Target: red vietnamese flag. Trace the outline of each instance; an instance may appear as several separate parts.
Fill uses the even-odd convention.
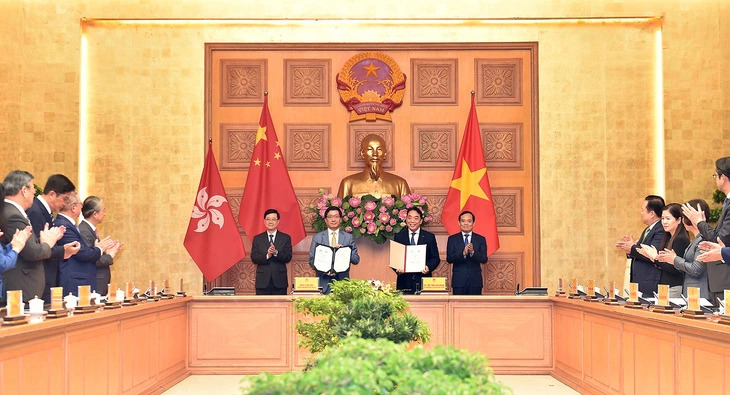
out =
[[[268,96],[265,96],[264,103],[256,136],[255,143],[239,211],[239,222],[249,239],[266,230],[263,219],[265,210],[272,208],[279,212],[281,221],[277,229],[291,236],[292,245],[296,245],[300,241],[305,238],[306,234],[299,205],[282,154],[281,148],[268,107]]]
[[[499,247],[499,242],[495,211],[485,162],[479,126],[473,94],[471,104],[463,138],[449,190],[441,215],[441,221],[449,234],[459,233],[458,215],[463,211],[470,211],[474,213],[476,219],[473,231],[484,236],[487,241],[487,254],[492,255]]]
[[[210,282],[222,274],[246,255],[245,249],[226,195],[212,149],[212,142],[209,142],[208,151],[191,217],[184,241],[184,246],[203,274],[206,280]]]

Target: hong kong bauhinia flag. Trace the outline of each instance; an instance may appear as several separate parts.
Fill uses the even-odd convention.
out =
[[[234,217],[229,204],[212,149],[212,142],[210,142],[192,213],[184,241],[184,245],[192,258],[200,269],[207,281],[212,281],[247,255]]]
[[[459,232],[458,215],[463,211],[470,211],[474,213],[476,219],[473,231],[484,236],[487,241],[488,256],[493,254],[499,247],[499,242],[495,211],[484,156],[480,132],[473,95],[472,94],[471,105],[455,169],[445,203],[442,212],[441,221],[450,235]]]
[[[265,96],[251,160],[239,211],[239,222],[247,235],[250,239],[265,230],[264,221],[264,212],[271,208],[276,209],[280,215],[279,230],[291,236],[292,246],[305,238],[306,234],[299,205],[286,166],[282,153],[282,148],[277,136],[268,106],[268,96]]]

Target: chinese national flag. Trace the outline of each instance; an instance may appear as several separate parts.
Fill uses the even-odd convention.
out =
[[[459,232],[458,215],[463,211],[470,211],[474,213],[476,219],[473,231],[484,236],[487,241],[488,255],[492,255],[499,247],[499,242],[495,211],[484,157],[479,127],[473,95],[471,105],[462,142],[446,200],[442,210],[441,221],[450,235]]]
[[[255,143],[239,211],[239,222],[247,235],[251,240],[256,235],[265,231],[264,220],[264,212],[271,207],[279,212],[281,220],[278,229],[291,236],[292,245],[296,245],[300,241],[305,238],[306,234],[299,205],[282,154],[281,146],[276,134],[268,107],[268,97],[265,97],[264,103],[256,136]]]
[[[245,249],[226,195],[212,149],[212,143],[209,143],[208,151],[189,224],[184,241],[184,246],[203,274],[207,281],[212,281],[240,260],[246,255]]]

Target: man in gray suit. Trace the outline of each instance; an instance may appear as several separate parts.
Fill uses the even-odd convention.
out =
[[[66,229],[62,227],[49,228],[47,224],[37,237],[34,233],[29,237],[24,248],[19,254],[15,268],[9,270],[2,274],[5,290],[23,290],[23,302],[27,301],[43,294],[45,278],[44,260],[51,256],[51,249],[62,236]],[[34,195],[33,176],[26,171],[16,170],[8,174],[3,183],[6,195],[0,214],[0,228],[4,234],[0,240],[4,244],[10,243],[17,229],[22,231],[31,225],[26,213],[33,203]],[[71,248],[79,249],[75,245]]]
[[[79,224],[78,228],[82,238],[87,245],[92,246],[99,240],[97,228],[102,222],[105,216],[105,207],[102,199],[96,196],[89,196],[84,200],[81,211],[84,218]],[[96,286],[95,290],[102,296],[108,294],[108,288],[111,278],[110,266],[113,265],[115,256],[120,250],[123,244],[116,240],[113,245],[95,262],[96,268]]]
[[[358,252],[357,247],[351,234],[339,229],[341,222],[341,212],[339,208],[334,206],[329,206],[325,212],[325,219],[328,229],[314,235],[310,246],[309,261],[310,265],[314,268],[314,260],[315,250],[318,245],[324,245],[337,248],[344,247],[349,247],[352,249],[350,259],[350,264],[357,264],[361,261]],[[343,272],[337,273],[331,273],[319,271],[315,268],[316,273],[319,278],[319,286],[323,291],[324,295],[330,293],[330,282],[349,278],[349,269]]]
[[[715,228],[713,228],[707,223],[703,212],[687,204],[683,205],[683,212],[699,230],[706,241],[715,242],[719,239],[726,245],[730,245],[730,205],[729,200],[726,196],[719,219]],[[714,295],[714,304],[717,305],[719,300],[723,299],[723,291],[730,288],[730,267],[721,261],[707,262],[707,269],[710,293]],[[718,189],[727,195],[730,194],[730,157],[724,157],[715,161],[716,169],[713,175]]]

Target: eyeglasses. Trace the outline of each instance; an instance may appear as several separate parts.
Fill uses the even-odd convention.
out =
[[[714,179],[718,179],[720,177],[717,173],[713,173],[712,175]]]
[[[338,215],[337,215],[329,215],[325,217],[328,219],[337,219],[342,217]]]

